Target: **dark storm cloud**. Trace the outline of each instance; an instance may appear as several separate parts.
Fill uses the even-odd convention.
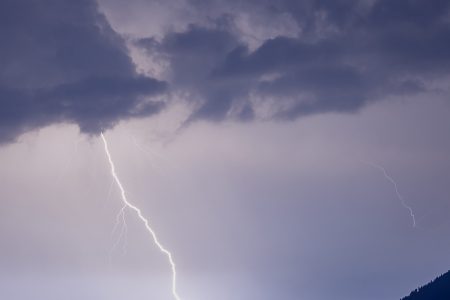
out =
[[[448,1],[388,0],[368,1],[326,0],[308,1],[275,0],[269,1],[230,1],[225,4],[218,1],[207,1],[197,0],[189,2],[197,9],[225,11],[224,20],[208,26],[192,25],[182,32],[169,32],[159,43],[153,39],[144,39],[137,43],[146,48],[151,55],[159,55],[167,60],[170,66],[170,79],[173,87],[194,94],[189,98],[199,104],[199,108],[190,119],[202,118],[220,120],[229,117],[249,119],[253,117],[255,109],[269,100],[273,104],[271,118],[291,119],[304,115],[326,112],[353,112],[370,102],[392,95],[417,93],[427,90],[427,83],[436,78],[450,75],[450,14]],[[250,49],[243,41],[232,21],[243,11],[250,15],[254,12],[263,13],[269,25],[271,17],[289,14],[296,22],[300,31],[297,37],[279,36],[265,40],[255,49]]]
[[[168,62],[167,80],[170,84],[137,74],[122,39],[110,26],[93,0],[48,0],[42,1],[6,0],[0,3],[0,142],[10,141],[25,131],[54,123],[65,122],[78,124],[81,131],[92,134],[111,127],[123,119],[146,116],[158,112],[163,105],[150,97],[168,91],[179,92],[196,108],[188,122],[198,119],[221,120],[228,118],[246,120],[257,118],[294,119],[300,116],[328,112],[354,112],[368,103],[393,95],[424,92],[435,78],[448,77],[450,68],[450,14],[448,1],[388,0],[351,1],[347,0],[247,0],[213,1],[197,0],[187,1],[190,12],[197,11],[201,17],[181,31],[166,32],[160,40],[154,37],[141,39],[136,43],[146,49],[149,55]],[[253,27],[271,29],[271,19],[282,20],[288,18],[299,28],[297,34],[267,35],[257,46],[247,44],[246,34],[252,34]],[[239,19],[244,13],[249,28],[241,31]]]
[[[203,28],[192,24],[185,32],[177,33],[170,33],[159,43],[152,39],[143,39],[138,43],[151,51],[161,54],[160,58],[169,60],[171,64],[171,69],[170,82],[174,88],[185,89],[192,94],[192,99],[198,99],[197,97],[209,99],[213,101],[206,101],[202,106],[195,114],[196,116],[214,120],[223,119],[226,112],[230,109],[232,100],[239,92],[241,88],[237,85],[232,83],[230,84],[223,80],[219,81],[212,79],[211,72],[223,58],[239,44],[235,37],[222,26],[212,29]]]
[[[115,124],[122,119],[156,113],[161,107],[161,103],[149,102],[144,96],[157,94],[165,90],[165,83],[138,75],[122,40],[111,28],[103,15],[99,13],[95,2],[88,0],[51,0],[39,1],[5,0],[0,2],[0,105],[0,143],[12,140],[24,131],[58,122],[70,122],[78,124],[83,132],[96,133]]]

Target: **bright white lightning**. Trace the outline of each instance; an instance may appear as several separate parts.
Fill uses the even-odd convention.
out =
[[[113,162],[108,148],[108,144],[106,139],[101,132],[101,137],[103,141],[104,145],[104,149],[108,159],[110,166],[111,170],[111,174],[120,190],[122,200],[125,206],[129,208],[135,212],[140,220],[143,222],[147,230],[151,236],[154,242],[161,252],[166,255],[170,264],[172,272],[172,291],[173,297],[177,300],[181,299],[178,295],[176,288],[176,279],[177,275],[176,270],[176,266],[172,257],[172,254],[166,249],[162,245],[159,241],[156,234],[149,224],[149,222],[142,214],[141,210],[137,207],[128,201],[125,190],[120,181],[117,175],[115,170],[115,166]]]
[[[400,202],[402,206],[408,210],[412,219],[413,225],[413,227],[416,227],[416,220],[415,215],[411,206],[408,205],[401,194],[400,193],[397,184],[391,176],[389,175],[384,167],[375,163],[366,161],[362,161],[362,162],[375,168],[380,170],[383,174],[386,180],[388,180],[394,187],[396,195]]]

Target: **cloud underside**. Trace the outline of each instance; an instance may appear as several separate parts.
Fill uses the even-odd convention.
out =
[[[87,0],[73,1],[68,0],[42,1],[4,0],[0,2],[0,29],[2,40],[0,47],[1,66],[0,71],[0,142],[12,141],[23,132],[54,123],[65,122],[78,124],[82,132],[94,134],[111,127],[122,119],[148,115],[158,112],[163,104],[151,100],[150,96],[165,92],[166,83],[138,75],[121,38],[110,26],[103,15],[99,14],[96,2]]]
[[[186,96],[178,101],[188,101],[195,109],[187,122],[203,119],[217,121],[231,119],[248,121],[256,118],[284,120],[292,120],[302,116],[327,112],[354,112],[368,103],[393,95],[413,94],[427,91],[429,81],[449,75],[450,49],[450,17],[448,1],[379,0],[371,1],[299,0],[243,1],[231,0],[226,2],[194,0],[185,2],[190,11],[224,10],[223,14],[201,22],[193,22],[180,31],[167,31],[159,38],[151,37],[137,38],[135,45],[142,48],[151,58],[166,62],[165,78],[159,80],[138,74],[122,38],[112,28],[93,0],[54,0],[40,1],[6,0],[0,2],[0,31],[2,39],[0,46],[0,142],[12,141],[21,133],[50,124],[65,122],[78,124],[82,132],[96,134],[126,119],[149,116],[159,112],[165,105],[156,96],[178,93]],[[271,19],[289,18],[295,21],[297,32],[289,35],[279,34],[260,40],[256,48],[249,45],[237,21],[244,10],[250,20],[256,19],[270,27]]]
[[[146,49],[148,54],[167,61],[170,67],[170,81],[173,88],[189,92],[198,107],[190,119],[222,120],[228,118],[247,120],[259,117],[272,119],[289,120],[306,115],[327,112],[354,112],[368,103],[393,95],[407,95],[428,91],[427,83],[436,78],[448,75],[450,58],[450,17],[448,1],[380,0],[376,1],[292,0],[248,1],[228,1],[227,14],[206,25],[192,24],[183,31],[167,33],[162,39],[156,40],[152,37],[141,39],[136,44]],[[279,35],[265,39],[254,49],[245,43],[237,24],[242,14],[251,21],[253,12],[265,16],[258,19],[260,23],[271,24],[271,19],[290,18],[296,21],[298,31],[295,36]],[[198,10],[206,8],[220,10],[223,5],[218,1],[198,1],[191,1],[191,5]]]

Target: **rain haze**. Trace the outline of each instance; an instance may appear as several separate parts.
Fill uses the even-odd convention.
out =
[[[74,300],[173,299],[171,266],[165,254],[161,252],[133,209],[125,207],[119,186],[113,177],[101,134],[106,138],[115,169],[130,202],[141,210],[176,264],[177,293],[182,300],[364,300],[399,299],[450,268],[450,90],[450,5],[449,1],[391,0],[209,0],[78,0],[2,0],[0,4],[0,288],[0,299]]]

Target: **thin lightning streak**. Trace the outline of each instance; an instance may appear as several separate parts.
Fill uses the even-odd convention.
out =
[[[151,157],[157,156],[155,154],[149,151],[143,147],[138,143],[136,138],[133,136],[131,136],[133,141],[133,143],[136,147],[138,149],[142,152]],[[161,171],[159,167],[158,167],[153,163],[152,162],[152,167]]]
[[[125,215],[126,211],[123,211],[122,216],[122,228],[123,236],[124,240],[122,248],[122,255],[125,255],[127,251],[127,237],[128,227],[126,221]]]
[[[120,223],[122,223],[122,226],[119,235],[109,252],[109,261],[110,267],[112,264],[112,257],[114,252],[116,248],[122,240],[123,237],[123,241],[124,240],[122,248],[122,254],[124,255],[126,254],[127,242],[127,233],[128,229],[125,216],[126,211],[125,210],[128,206],[124,205],[119,212],[116,217],[116,222],[112,230],[111,235],[113,237]]]
[[[111,235],[114,235],[120,223],[120,219],[122,216],[122,222],[124,226],[125,222],[125,218],[124,214],[125,210],[127,207],[127,205],[124,205],[116,216],[116,222],[112,230]]]
[[[130,136],[132,139],[133,143],[139,151],[143,152],[147,157],[152,158],[157,157],[159,161],[164,162],[165,166],[171,167],[170,168],[170,169],[174,170],[174,165],[162,155],[161,155],[154,151],[151,151],[146,147],[140,144],[137,139],[134,135],[130,134]],[[159,166],[155,165],[156,164],[152,162],[152,167],[153,167],[162,173],[163,169]]]
[[[101,132],[101,137],[103,141],[104,145],[104,149],[108,159],[111,169],[111,174],[120,190],[123,203],[129,208],[133,210],[144,224],[147,230],[150,234],[154,242],[161,252],[166,255],[170,264],[172,272],[172,294],[176,300],[182,300],[178,295],[176,288],[176,266],[173,260],[172,255],[169,251],[165,249],[159,241],[156,234],[150,226],[148,221],[142,214],[141,210],[137,207],[128,201],[125,190],[122,185],[117,175],[115,170],[115,166],[113,162],[108,148],[108,144],[106,139]]]
[[[386,180],[388,180],[394,187],[396,195],[400,202],[402,206],[408,210],[412,219],[413,225],[413,227],[416,227],[416,218],[414,213],[412,207],[408,205],[401,194],[400,193],[397,184],[391,176],[389,175],[384,167],[375,163],[366,161],[362,161],[362,162],[375,168],[380,170],[383,174]]]

